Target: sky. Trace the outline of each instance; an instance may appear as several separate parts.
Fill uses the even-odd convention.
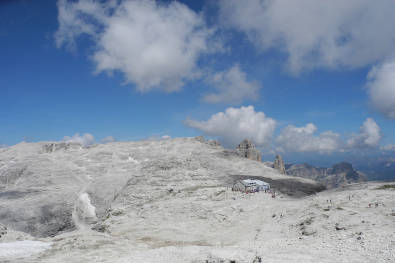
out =
[[[272,160],[277,153],[283,155],[286,162],[308,162],[325,165],[347,159],[354,160],[393,158],[395,153],[395,30],[394,1],[344,0],[325,1],[307,0],[290,1],[282,0],[258,0],[180,1],[128,0],[107,1],[89,0],[58,1],[48,0],[2,0],[0,4],[0,147],[7,147],[23,141],[77,141],[85,145],[118,141],[203,136],[219,140],[226,148],[233,148],[244,138],[250,138],[263,153],[264,160]]]

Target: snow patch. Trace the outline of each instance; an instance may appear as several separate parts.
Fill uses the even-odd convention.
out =
[[[89,196],[86,192],[83,192],[79,197],[76,204],[72,217],[75,224],[79,229],[85,229],[86,224],[91,224],[96,222],[97,220],[96,211],[96,207],[92,205]]]

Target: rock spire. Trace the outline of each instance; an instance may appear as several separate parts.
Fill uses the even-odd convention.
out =
[[[275,162],[274,160],[273,168],[278,170],[281,174],[286,174],[284,162],[281,156],[280,155],[276,155]]]
[[[260,151],[256,149],[255,145],[249,140],[248,139],[244,139],[236,148],[236,150],[239,155],[249,159],[254,160],[261,162],[262,158],[261,153]]]

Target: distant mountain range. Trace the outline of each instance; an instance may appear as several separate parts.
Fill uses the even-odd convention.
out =
[[[306,178],[314,180],[323,184],[328,188],[334,188],[342,186],[351,183],[355,183],[360,182],[367,181],[367,177],[363,172],[357,171],[353,168],[352,164],[346,162],[342,162],[336,164],[329,168],[317,167],[311,165],[306,163],[302,164],[285,164],[286,174],[288,175]]]
[[[358,165],[357,169],[367,175],[367,176],[369,180],[382,181],[394,181],[395,179],[395,158],[389,158],[376,162],[370,162],[368,161]]]

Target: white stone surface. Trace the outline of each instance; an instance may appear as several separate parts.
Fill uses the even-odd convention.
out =
[[[72,147],[48,153],[42,151],[44,144],[23,144],[0,150],[0,172],[2,187],[0,202],[1,223],[6,224],[12,233],[13,229],[30,231],[33,224],[36,238],[26,235],[15,238],[43,242],[52,246],[26,257],[16,256],[8,262],[158,262],[202,262],[206,260],[252,262],[256,255],[262,256],[264,262],[395,262],[395,190],[376,190],[380,183],[362,183],[301,198],[292,198],[280,193],[274,198],[264,192],[249,194],[231,191],[227,184],[232,174],[246,174],[279,180],[289,177],[281,174],[261,163],[225,153],[222,147],[209,145],[191,138],[170,140],[123,143],[117,142],[83,148]],[[88,218],[95,214],[103,232],[89,230],[94,224],[87,219],[85,228],[73,228],[58,232],[48,226],[61,226],[61,218],[69,216],[70,224],[75,206],[80,201]],[[52,213],[59,218],[54,220],[43,215]],[[298,182],[313,183],[306,179],[292,178]],[[54,231],[56,236],[40,235]],[[15,242],[6,236],[5,242]],[[42,207],[51,206],[42,212]],[[11,219],[20,221],[13,224]]]

